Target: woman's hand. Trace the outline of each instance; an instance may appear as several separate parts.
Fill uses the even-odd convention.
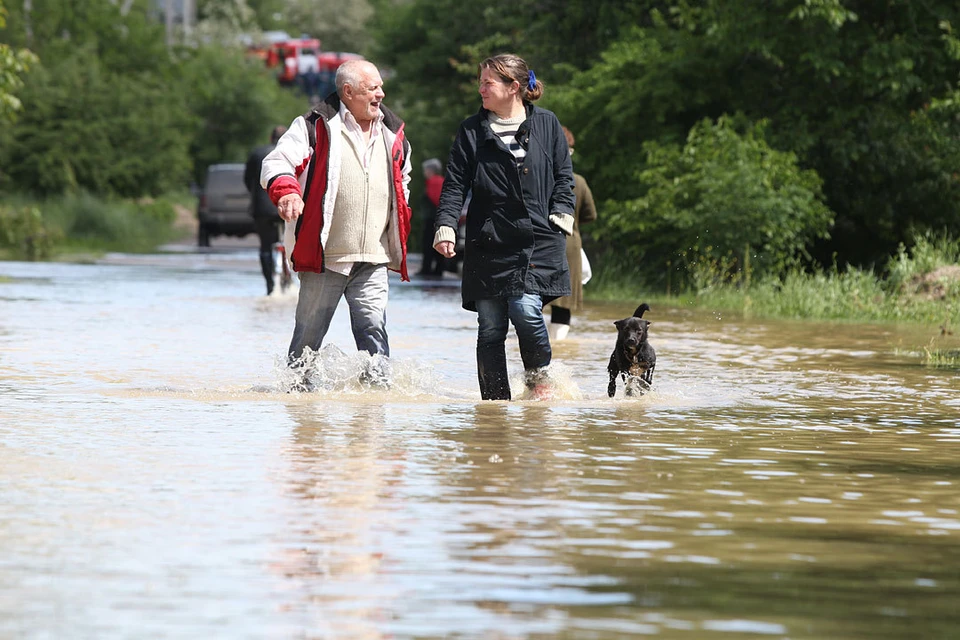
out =
[[[448,241],[442,241],[436,244],[434,248],[438,253],[446,258],[452,258],[456,255],[455,248],[455,243]]]

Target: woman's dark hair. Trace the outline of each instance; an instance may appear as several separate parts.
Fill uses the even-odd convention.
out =
[[[503,81],[508,82],[517,81],[520,86],[520,95],[523,100],[531,102],[538,100],[543,95],[544,87],[542,82],[534,76],[524,60],[515,54],[499,54],[481,61],[478,68],[478,78],[483,69],[490,69],[499,75]]]

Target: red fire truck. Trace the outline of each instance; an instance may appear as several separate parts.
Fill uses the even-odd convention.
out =
[[[343,52],[321,51],[320,40],[313,38],[289,38],[272,42],[267,47],[254,49],[250,52],[265,60],[266,67],[277,70],[278,82],[285,86],[296,86],[313,89],[308,93],[316,93],[322,97],[334,89],[334,78],[336,70],[342,62],[351,59],[363,59],[359,54]]]

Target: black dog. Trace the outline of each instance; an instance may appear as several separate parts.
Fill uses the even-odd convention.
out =
[[[619,320],[614,323],[618,331],[616,346],[610,358],[608,366],[609,379],[608,396],[613,397],[616,392],[617,384],[616,379],[619,374],[624,381],[626,395],[631,396],[638,392],[642,392],[650,388],[656,363],[656,352],[647,339],[650,322],[641,318],[644,312],[650,310],[649,304],[643,303],[635,311],[632,317]]]

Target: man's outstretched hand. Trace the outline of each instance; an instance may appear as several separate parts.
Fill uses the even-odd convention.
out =
[[[278,211],[281,218],[286,221],[291,222],[297,219],[302,213],[304,206],[304,202],[299,194],[292,193],[284,196],[278,201]]]

